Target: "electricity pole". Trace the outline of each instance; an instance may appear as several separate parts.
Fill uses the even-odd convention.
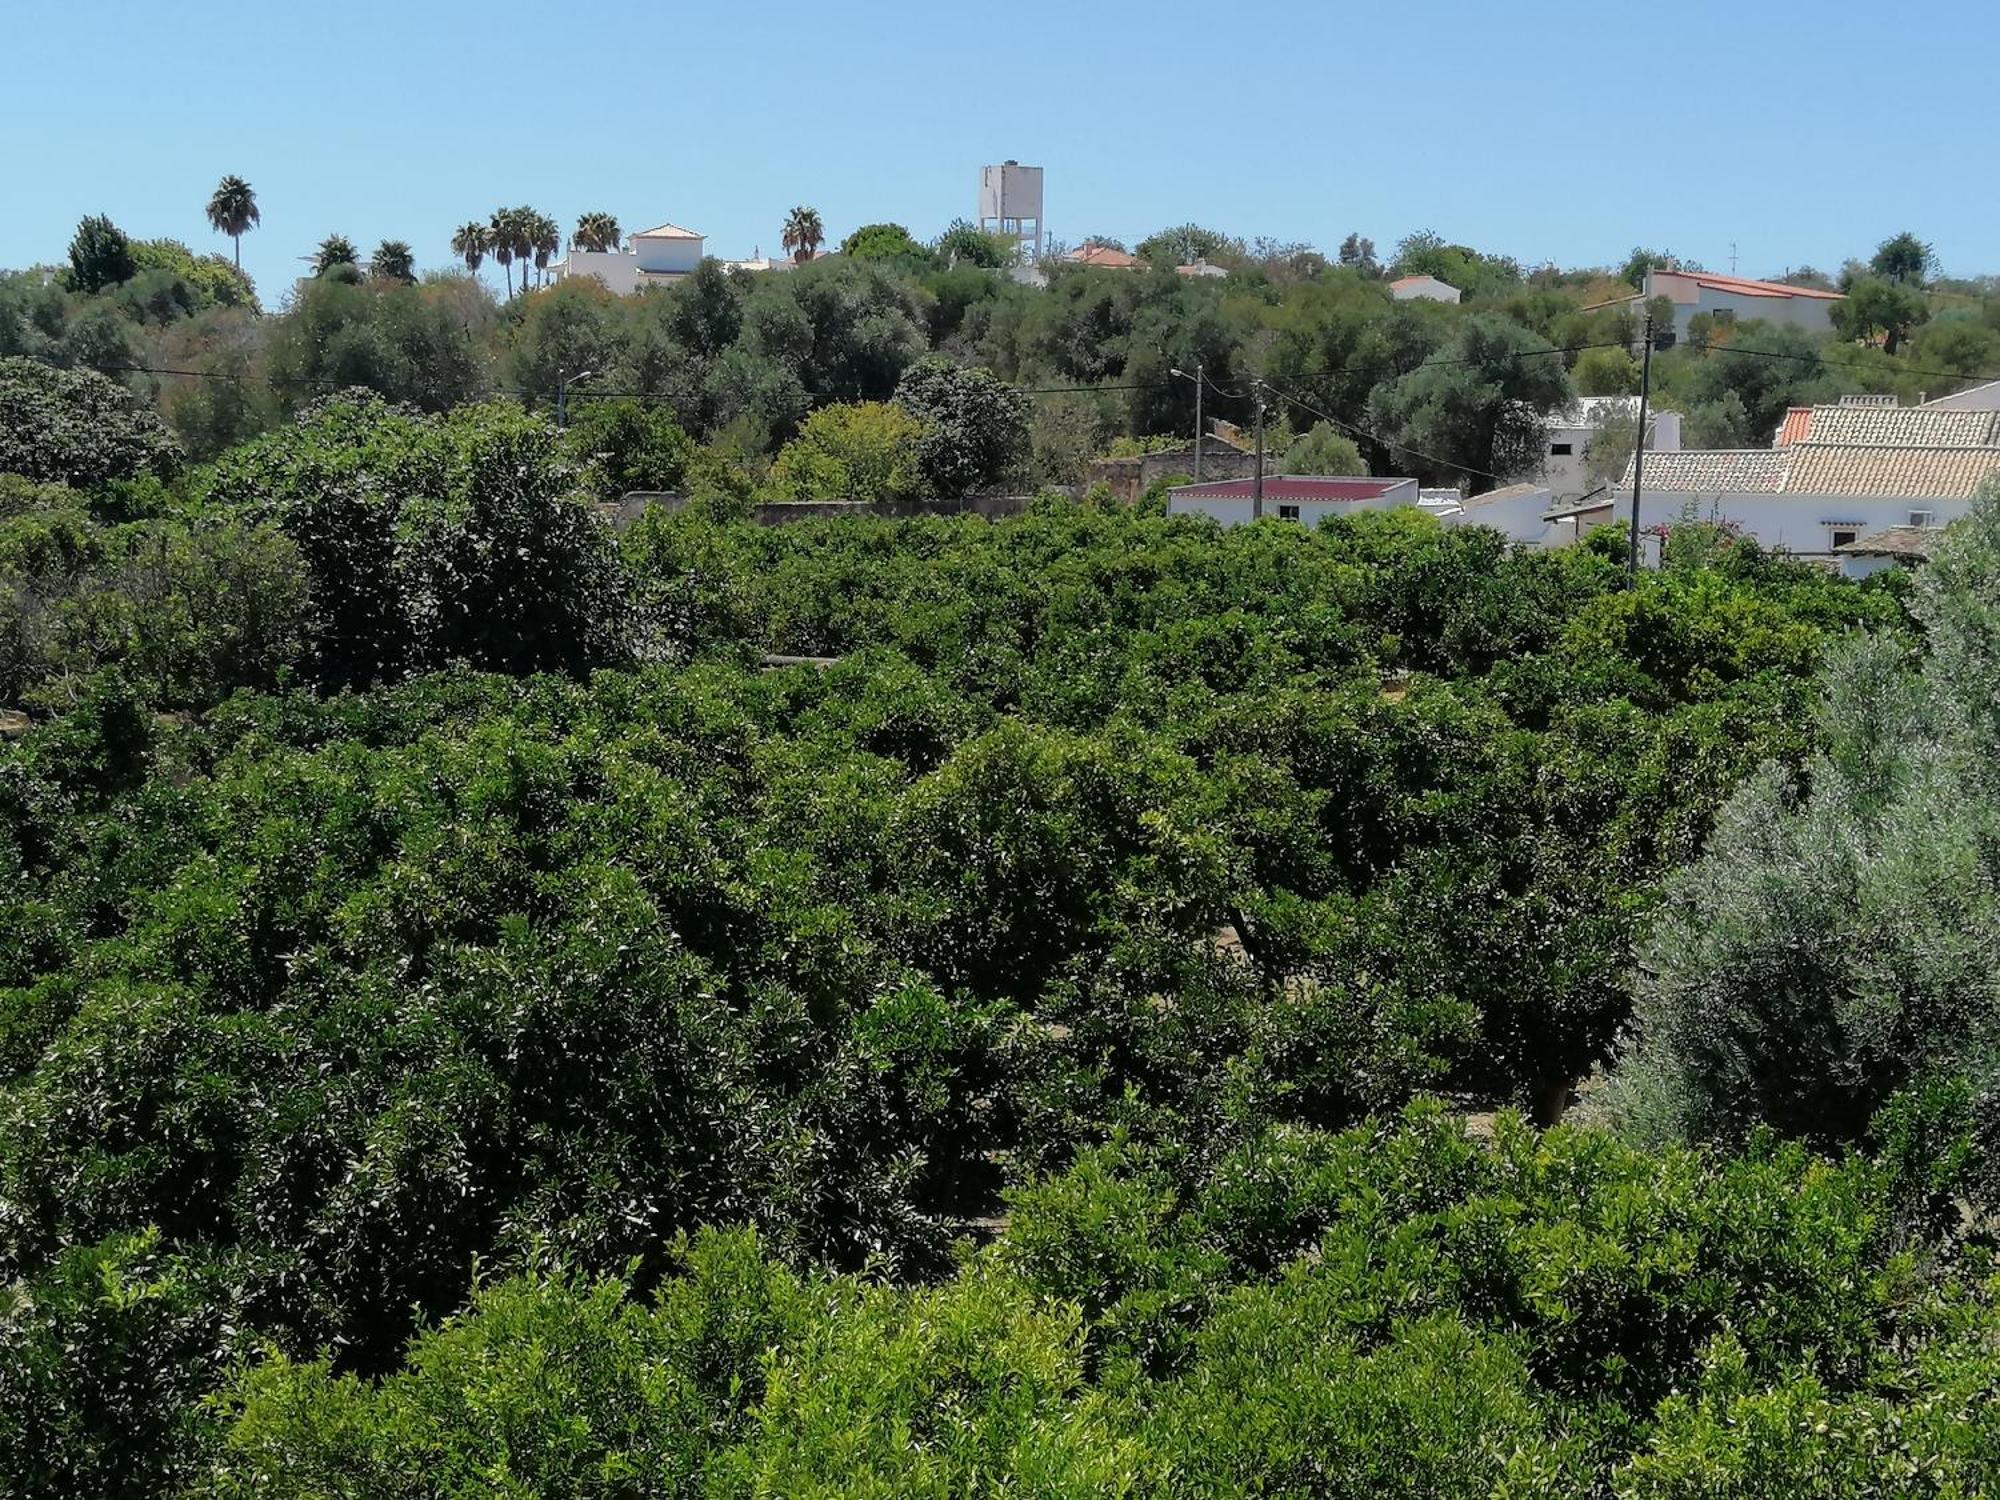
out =
[[[1252,493],[1253,522],[1262,518],[1265,459],[1264,430],[1265,405],[1262,385],[1260,381],[1253,386],[1255,402],[1255,462]]]
[[[1193,463],[1193,479],[1196,484],[1201,481],[1202,455],[1204,431],[1203,420],[1203,400],[1204,366],[1198,362],[1195,374],[1196,393],[1195,412],[1195,443]]]
[[[1642,358],[1642,381],[1639,401],[1634,459],[1634,475],[1628,561],[1628,581],[1635,588],[1640,549],[1640,504],[1650,385],[1650,360],[1655,338],[1653,319],[1648,313],[1644,330],[1644,348]]]

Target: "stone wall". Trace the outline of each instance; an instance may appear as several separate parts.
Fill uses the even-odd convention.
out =
[[[1127,458],[1107,458],[1094,461],[1088,469],[1088,483],[1106,485],[1122,503],[1135,503],[1158,479],[1193,476],[1195,447],[1191,442],[1174,449]],[[1249,477],[1255,466],[1255,455],[1213,435],[1206,438],[1202,450],[1202,479],[1206,481]]]

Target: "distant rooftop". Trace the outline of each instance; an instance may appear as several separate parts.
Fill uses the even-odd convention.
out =
[[[649,229],[635,232],[631,237],[635,239],[676,239],[699,240],[705,238],[702,234],[671,223],[664,223]]]
[[[1809,287],[1696,271],[1674,271],[1661,268],[1647,273],[1649,283],[1656,277],[1671,277],[1692,282],[1695,286],[1742,296],[1774,298],[1801,298],[1823,300],[1842,300],[1842,294]]]
[[[1086,244],[1071,251],[1066,258],[1074,263],[1101,268],[1131,269],[1139,265],[1138,259],[1126,252],[1107,245]]]
[[[1942,528],[1930,527],[1897,526],[1875,532],[1835,548],[1835,552],[1852,555],[1928,559],[1932,554],[1935,544],[1942,534]]]
[[[1694,450],[1646,453],[1644,488],[1653,492],[1782,494],[1927,499],[1971,499],[2000,471],[2000,445],[1975,447],[1946,445],[1843,443],[1810,440],[1770,450]],[[1629,490],[1633,477],[1629,461],[1619,487]]]
[[[1412,481],[1398,478],[1268,475],[1263,480],[1263,497],[1267,502],[1276,500],[1347,501],[1377,499]],[[1230,499],[1251,498],[1253,491],[1253,480],[1244,478],[1178,486],[1169,493],[1175,496]]]
[[[2000,446],[2000,411],[1947,409],[1924,406],[1879,405],[1845,402],[1836,404],[1791,409],[1779,431],[1780,444],[1799,442],[1978,448]]]

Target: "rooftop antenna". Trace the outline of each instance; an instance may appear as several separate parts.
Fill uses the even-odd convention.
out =
[[[1737,242],[1732,241],[1730,258],[1731,272],[1732,277],[1736,275],[1738,266]]]

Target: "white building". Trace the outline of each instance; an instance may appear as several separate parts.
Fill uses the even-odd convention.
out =
[[[1431,275],[1423,274],[1403,277],[1388,282],[1390,295],[1397,300],[1421,299],[1454,304],[1461,302],[1461,290]]]
[[[650,285],[670,285],[695,271],[704,256],[704,236],[668,222],[629,236],[626,249],[602,252],[578,250],[572,247],[566,258],[550,268],[558,281],[573,276],[594,276],[613,293],[625,296]]]
[[[1788,323],[1817,334],[1832,329],[1831,310],[1842,298],[1841,294],[1818,289],[1703,272],[1656,269],[1647,272],[1642,294],[1582,309],[1589,312],[1599,307],[1628,305],[1641,312],[1646,302],[1663,297],[1673,305],[1675,334],[1687,338],[1693,319],[1700,314],[1716,315],[1735,321],[1761,320]]]
[[[2000,476],[2000,446],[1921,446],[1803,441],[1770,450],[1710,451],[1646,454],[1639,514],[1643,531],[1671,524],[1684,516],[1729,522],[1767,548],[1840,566],[1852,555],[1841,550],[1880,532],[1897,528],[1937,529],[1966,513],[1984,485]],[[1630,470],[1591,513],[1577,517],[1582,530],[1603,519],[1629,525],[1632,481]]]
[[[981,231],[1014,241],[1017,260],[1031,266],[1041,259],[1044,242],[1044,169],[1038,166],[1024,166],[1012,159],[982,168],[978,202],[978,223]]]
[[[1420,496],[1417,479],[1275,475],[1266,475],[1263,481],[1263,516],[1312,525],[1329,516],[1417,505]],[[1206,515],[1226,528],[1253,521],[1253,479],[1243,478],[1180,486],[1168,491],[1168,515]]]
[[[1541,475],[1557,504],[1579,499],[1599,485],[1590,481],[1588,460],[1593,446],[1610,431],[1621,430],[1626,434],[1637,419],[1638,398],[1626,396],[1585,396],[1548,417],[1545,424],[1545,450]],[[1681,449],[1681,415],[1676,412],[1648,407],[1649,451],[1671,452]]]
[[[1992,381],[1923,403],[1926,409],[1965,411],[2000,411],[2000,381]]]
[[[1466,498],[1459,506],[1439,516],[1447,526],[1484,526],[1498,531],[1515,545],[1538,549],[1555,548],[1573,544],[1581,534],[1575,516],[1550,519],[1557,502],[1548,485],[1522,482]]]

